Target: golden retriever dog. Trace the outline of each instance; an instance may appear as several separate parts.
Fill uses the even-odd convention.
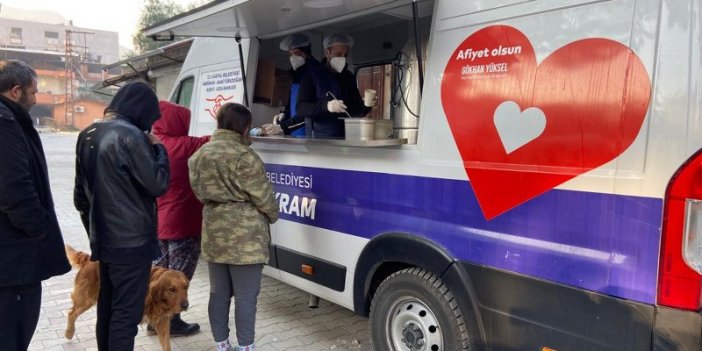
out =
[[[163,351],[171,351],[170,338],[170,321],[172,316],[188,308],[188,299],[187,292],[189,285],[188,279],[182,272],[155,266],[151,270],[148,289],[145,300],[143,322],[149,323],[156,330]],[[75,278],[73,291],[71,295],[73,306],[68,315],[68,323],[65,334],[66,339],[72,339],[74,335],[76,318],[97,303],[100,286],[99,277],[99,263],[91,260],[89,254],[75,250],[71,246],[65,245],[66,253],[71,265],[79,270]]]

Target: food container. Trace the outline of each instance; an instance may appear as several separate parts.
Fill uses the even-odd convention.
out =
[[[375,124],[373,119],[361,118],[344,118],[345,128],[345,140],[359,141],[374,140],[374,126]]]
[[[374,122],[374,139],[390,139],[393,134],[393,124],[392,120],[388,119],[375,119]]]

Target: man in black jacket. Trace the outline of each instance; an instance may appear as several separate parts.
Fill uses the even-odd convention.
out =
[[[359,92],[355,75],[347,69],[347,64],[346,60],[354,43],[353,38],[345,34],[336,33],[327,36],[323,41],[325,57],[318,68],[310,67],[308,76],[302,80],[299,91],[296,112],[298,117],[307,119],[306,129],[312,129],[311,136],[318,138],[345,137],[344,122],[341,118],[350,117],[362,117],[368,114],[377,101],[370,102],[367,107]]]
[[[98,302],[96,330],[98,349],[102,351],[133,351],[138,324],[142,318],[145,298],[152,261],[161,255],[157,239],[157,226],[156,197],[166,192],[169,178],[169,165],[166,150],[156,137],[147,132],[160,116],[157,96],[148,84],[141,82],[133,82],[125,85],[119,90],[106,110],[105,119],[92,124],[79,134],[76,150],[76,173],[74,193],[74,202],[89,235],[92,254],[91,260],[100,260],[100,291]]]
[[[70,267],[65,254],[63,241],[52,199],[45,156],[40,138],[32,123],[29,111],[36,102],[37,78],[35,71],[23,61],[0,61],[0,151],[0,238],[0,343],[3,350],[27,350],[39,318],[42,288],[41,281],[68,272]]]

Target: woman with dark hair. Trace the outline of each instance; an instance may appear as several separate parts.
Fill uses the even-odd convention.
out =
[[[190,184],[195,194],[204,205],[201,252],[208,265],[210,280],[210,297],[208,311],[213,335],[218,351],[233,351],[229,341],[229,330],[228,326],[231,297],[235,297],[235,316],[236,334],[239,346],[233,349],[239,351],[254,351],[256,307],[260,287],[263,264],[268,263],[268,250],[270,243],[269,224],[278,220],[278,206],[274,198],[272,186],[267,180],[262,160],[250,147],[249,132],[252,120],[250,111],[242,105],[229,103],[222,106],[217,113],[217,127],[210,141],[198,150],[189,160]]]

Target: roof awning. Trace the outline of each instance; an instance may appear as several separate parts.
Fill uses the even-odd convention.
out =
[[[269,38],[330,24],[370,13],[384,11],[412,3],[412,0],[356,0],[352,1],[334,0],[216,0],[210,3],[144,29],[144,35],[156,39],[170,39],[176,36],[263,38]]]
[[[119,75],[106,78],[102,81],[94,85],[91,89],[94,92],[105,94],[102,89],[141,77],[145,77],[149,71],[175,64],[181,64],[184,60],[190,47],[194,38],[188,38],[150,51],[141,55],[135,56],[104,66],[102,71],[106,72],[116,68],[123,68],[123,73]]]

